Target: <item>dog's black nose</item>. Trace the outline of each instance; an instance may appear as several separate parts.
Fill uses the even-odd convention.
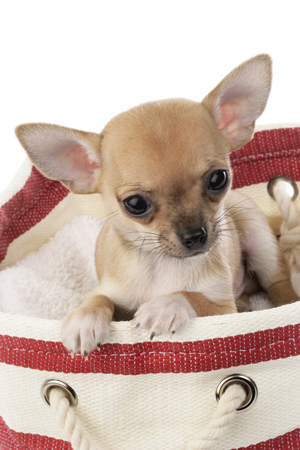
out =
[[[204,245],[207,240],[207,232],[206,228],[202,227],[201,228],[195,229],[187,229],[183,232],[180,235],[181,241],[184,246],[190,249],[196,250],[197,249]]]

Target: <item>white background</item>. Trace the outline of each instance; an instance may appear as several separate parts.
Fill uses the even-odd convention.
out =
[[[299,20],[300,0],[273,1],[265,0],[220,0],[147,1],[118,0],[51,0],[0,0],[0,131],[1,135],[0,158],[0,192],[9,183],[26,155],[14,135],[15,125],[27,122],[50,122],[98,133],[110,118],[122,111],[145,101],[173,97],[184,97],[200,101],[226,74],[243,61],[259,53],[268,52],[274,59],[274,77],[272,93],[266,110],[257,124],[300,122],[299,100],[300,96],[300,25]]]

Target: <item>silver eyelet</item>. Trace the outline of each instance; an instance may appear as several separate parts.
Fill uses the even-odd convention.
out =
[[[49,394],[51,389],[55,387],[59,387],[63,389],[66,393],[72,407],[76,408],[76,407],[78,403],[78,398],[76,393],[72,388],[71,386],[64,382],[56,379],[48,379],[43,382],[40,392],[43,399],[50,407]]]
[[[281,175],[279,176],[274,177],[268,182],[267,189],[269,194],[271,198],[275,200],[274,193],[274,189],[275,185],[279,182],[285,182],[292,186],[294,193],[292,199],[293,202],[297,197],[298,195],[298,188],[296,182],[290,178],[286,176]]]
[[[216,393],[216,398],[218,402],[228,387],[234,384],[239,384],[245,389],[246,393],[246,399],[237,410],[238,411],[244,410],[249,407],[253,405],[257,398],[258,394],[257,386],[254,381],[250,378],[244,375],[238,374],[234,374],[227,377],[221,381],[217,388]]]

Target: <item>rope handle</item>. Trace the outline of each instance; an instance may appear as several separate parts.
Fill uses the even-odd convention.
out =
[[[212,448],[220,438],[227,433],[236,415],[237,411],[245,400],[246,396],[246,393],[243,387],[237,384],[233,384],[227,388],[227,389],[220,399],[218,406],[206,428],[199,433],[196,437],[186,448],[186,450],[199,450]]]
[[[279,241],[291,268],[291,278],[292,284],[297,294],[300,295],[300,217],[295,205],[294,200],[297,198],[298,192],[297,184],[290,178],[283,176],[278,176],[269,181],[268,188],[269,194],[275,200],[283,218],[283,221],[280,228],[280,236]]]
[[[60,388],[53,388],[50,392],[50,406],[51,410],[57,421],[60,427],[64,429],[65,437],[71,444],[74,450],[96,450],[93,444],[92,444],[79,419],[76,415],[74,407],[70,405],[69,399],[67,397],[64,391]]]
[[[278,180],[273,189],[275,199],[284,220],[280,228],[280,233],[281,235],[279,239],[281,245],[292,267],[295,265],[300,268],[299,250],[300,238],[300,219],[299,214],[292,199],[292,193],[290,189],[291,186],[284,181]]]
[[[76,410],[78,399],[74,390],[67,384],[59,380],[51,379],[44,382],[41,387],[41,396],[50,407],[52,413],[58,424],[64,431],[66,440],[70,442],[74,450],[100,450],[91,441],[89,437],[76,414]]]
[[[223,436],[227,433],[239,409],[244,409],[252,404],[255,400],[257,396],[257,389],[255,383],[249,378],[242,375],[233,375],[223,380],[219,385],[217,389],[216,395],[219,400],[217,408],[213,415],[211,420],[206,428],[200,432],[190,444],[186,448],[186,450],[194,450],[209,449]],[[77,396],[75,392],[70,386],[63,382],[58,380],[46,380],[41,387],[41,393],[43,398],[50,407],[52,413],[58,424],[64,431],[66,440],[70,442],[74,450],[99,450],[99,446],[96,447],[90,440],[79,419],[76,414]]]

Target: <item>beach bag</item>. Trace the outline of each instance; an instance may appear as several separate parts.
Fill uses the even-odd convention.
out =
[[[180,333],[151,340],[146,332],[136,329],[132,322],[113,322],[107,343],[91,353],[86,361],[79,353],[72,358],[60,341],[60,321],[36,318],[0,312],[0,450],[68,450],[74,449],[125,450],[178,450],[208,448],[219,450],[272,450],[300,448],[300,302],[281,307],[239,314],[196,318]],[[37,250],[77,215],[103,216],[98,195],[73,195],[58,182],[47,179],[26,160],[12,183],[0,197],[0,270],[10,267],[30,253]],[[264,211],[275,233],[280,236],[283,219],[278,203],[267,192],[267,183],[276,176],[285,176],[300,183],[300,127],[279,127],[256,132],[252,141],[231,155],[233,174],[233,189],[238,189],[253,199]],[[300,205],[298,197],[293,203],[298,211]],[[221,402],[230,391],[231,397]],[[250,407],[242,407],[248,401]],[[295,232],[296,239],[300,232]]]

